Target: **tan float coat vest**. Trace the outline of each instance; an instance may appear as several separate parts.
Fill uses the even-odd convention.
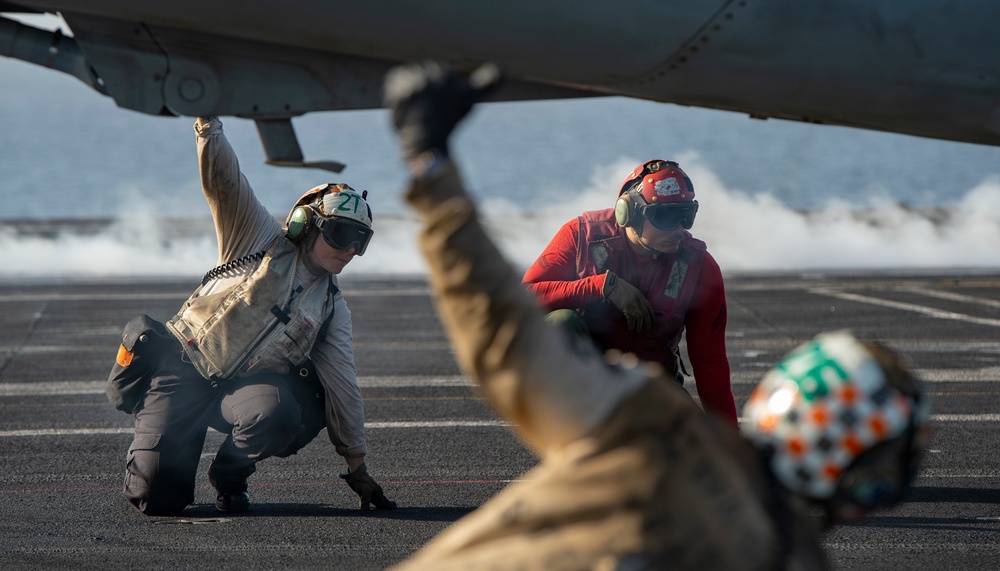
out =
[[[180,342],[184,352],[202,376],[211,380],[245,376],[263,371],[288,372],[289,365],[296,366],[307,360],[325,321],[333,310],[333,297],[338,291],[331,277],[317,279],[305,288],[295,285],[296,270],[300,254],[299,249],[285,237],[278,237],[268,249],[259,266],[243,281],[221,292],[204,296],[192,295],[173,318],[167,323],[167,327]]]

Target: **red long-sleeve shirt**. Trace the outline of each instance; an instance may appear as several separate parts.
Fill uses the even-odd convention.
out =
[[[685,317],[684,324],[688,353],[698,393],[705,410],[721,416],[737,427],[737,412],[731,388],[730,370],[725,343],[725,333],[727,321],[727,305],[721,269],[712,256],[705,252],[694,295]],[[579,239],[579,219],[574,219],[563,226],[523,277],[523,283],[548,310],[578,308],[603,299],[605,273],[580,276],[576,268]],[[643,258],[630,250],[632,267],[639,268],[651,263],[658,263],[657,259]],[[632,284],[642,291],[641,282]]]

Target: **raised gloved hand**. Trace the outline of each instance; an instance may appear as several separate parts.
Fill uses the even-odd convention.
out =
[[[629,329],[634,332],[651,328],[654,313],[653,308],[640,290],[608,270],[603,289],[603,296],[624,314]]]
[[[362,464],[352,472],[338,474],[340,477],[346,481],[350,488],[360,496],[360,509],[365,510],[370,510],[373,503],[376,509],[392,510],[397,508],[397,504],[386,497],[381,487],[368,473],[365,464]]]
[[[399,137],[404,159],[412,159],[426,151],[436,151],[445,156],[449,155],[447,145],[450,134],[459,121],[469,112],[473,105],[499,84],[501,77],[499,69],[493,64],[483,64],[466,79],[436,62],[427,62],[422,64],[414,64],[393,68],[386,76],[383,92],[385,106],[392,110],[392,120]]]

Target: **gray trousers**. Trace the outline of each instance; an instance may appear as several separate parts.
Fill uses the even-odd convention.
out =
[[[181,360],[179,347],[162,353],[142,404],[135,416],[135,436],[128,452],[123,495],[145,515],[175,515],[194,502],[195,479],[208,427],[212,427],[227,435],[209,469],[209,482],[221,492],[241,492],[247,489],[247,479],[255,470],[255,463],[270,456],[287,456],[296,452],[311,441],[325,425],[322,387],[318,383],[288,375],[266,374],[225,382],[216,389],[188,363]]]

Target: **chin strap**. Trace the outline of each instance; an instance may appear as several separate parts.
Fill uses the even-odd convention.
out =
[[[656,256],[663,253],[648,245],[639,231],[634,228],[631,229],[635,234],[636,238],[636,242],[640,247]]]

